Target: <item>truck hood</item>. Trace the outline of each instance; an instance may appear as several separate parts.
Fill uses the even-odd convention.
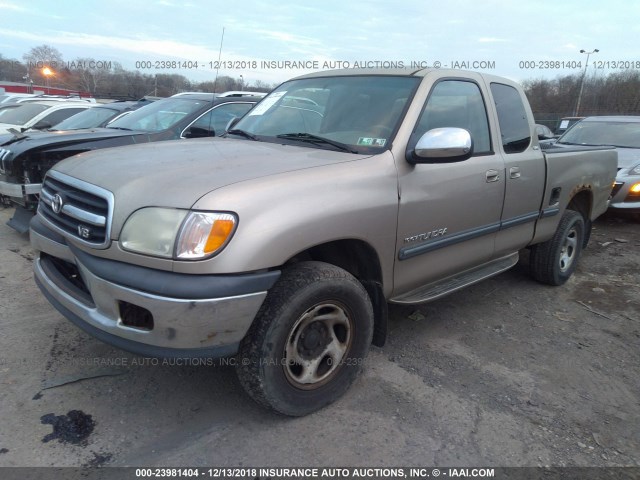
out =
[[[112,234],[117,234],[124,220],[135,210],[149,206],[159,206],[189,209],[202,196],[221,187],[244,181],[291,171],[362,159],[372,155],[361,155],[320,149],[247,140],[220,138],[213,138],[169,141],[86,152],[66,159],[52,169],[106,189],[114,194],[115,202]]]

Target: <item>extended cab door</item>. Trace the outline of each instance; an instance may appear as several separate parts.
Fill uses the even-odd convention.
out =
[[[496,152],[491,140],[489,117],[486,106],[489,97],[481,78],[472,75],[468,78],[441,77],[432,86],[407,146],[407,151],[412,151],[420,137],[429,130],[442,127],[459,127],[470,131],[473,141],[473,156],[467,160],[454,162],[450,161],[413,165],[401,157],[396,160],[399,177],[399,211],[393,298],[426,284],[489,261],[493,257],[495,236],[499,228],[504,192],[504,166],[502,155]]]
[[[500,229],[496,239],[495,257],[500,257],[519,250],[529,244],[533,237],[537,220],[539,216],[542,198],[544,192],[546,171],[545,159],[534,136],[535,132],[534,123],[527,99],[520,88],[510,84],[490,80],[488,85],[493,97],[500,140],[496,146],[503,156],[505,165],[505,196]]]

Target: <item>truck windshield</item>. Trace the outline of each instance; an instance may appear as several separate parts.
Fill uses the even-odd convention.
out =
[[[575,125],[558,140],[558,143],[574,144],[579,145],[592,145],[596,146],[600,145],[621,147],[626,148],[640,148],[640,122],[630,122],[606,121],[583,121]]]
[[[133,112],[110,123],[107,128],[112,128],[128,130],[160,131],[171,128],[183,118],[207,105],[211,105],[211,101],[192,99],[185,97],[176,97],[157,101],[143,107]]]
[[[299,143],[312,147],[327,148],[362,153],[379,151],[389,147],[404,111],[421,79],[407,76],[355,75],[351,76],[324,77],[300,79],[284,83],[265,98],[234,126],[230,133],[249,134],[260,140]]]

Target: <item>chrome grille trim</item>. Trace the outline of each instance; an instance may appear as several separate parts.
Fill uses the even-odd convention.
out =
[[[60,234],[77,242],[95,248],[107,248],[110,244],[111,221],[113,214],[114,197],[112,193],[102,188],[50,169],[43,183],[38,210],[40,217],[45,224]],[[55,213],[52,207],[55,195],[60,194],[65,200],[59,213]],[[79,230],[91,230],[91,238],[87,239],[80,236]]]

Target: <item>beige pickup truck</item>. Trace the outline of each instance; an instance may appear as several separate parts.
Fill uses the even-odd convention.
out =
[[[105,342],[147,357],[231,357],[245,390],[259,403],[288,416],[305,415],[330,403],[344,393],[360,371],[371,343],[382,346],[386,337],[387,303],[414,304],[430,301],[515,266],[519,250],[529,247],[532,277],[547,284],[561,285],[570,277],[589,236],[592,221],[606,210],[617,167],[616,151],[605,148],[573,148],[546,154],[540,150],[530,107],[520,86],[508,79],[471,72],[429,69],[416,71],[328,71],[302,76],[281,84],[220,138],[139,145],[84,153],[58,163],[44,179],[38,212],[31,224],[31,241],[38,254],[34,264],[36,282],[53,306],[76,325]]]

